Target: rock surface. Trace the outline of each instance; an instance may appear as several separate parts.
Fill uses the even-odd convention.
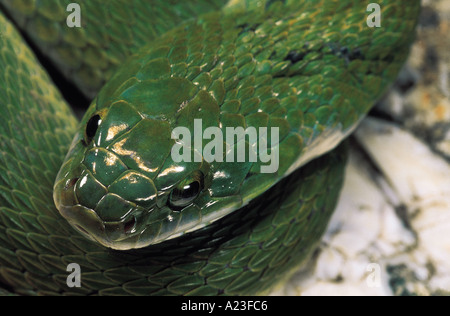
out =
[[[284,287],[272,294],[281,295],[450,295],[450,35],[450,2],[446,0],[422,0],[423,6],[417,38],[409,60],[395,85],[373,112],[371,117],[364,121],[352,140],[353,146],[345,184],[339,205],[332,219],[321,247],[309,267],[296,273]]]

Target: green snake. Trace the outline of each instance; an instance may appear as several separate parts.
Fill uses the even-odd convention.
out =
[[[368,9],[369,1],[351,0],[232,0],[162,1],[158,0],[108,1],[79,1],[81,27],[68,27],[68,21],[77,19],[68,8],[70,0],[0,0],[0,39],[0,287],[5,292],[28,295],[243,295],[266,294],[306,263],[319,244],[338,199],[343,180],[347,152],[344,139],[348,136],[395,79],[409,52],[420,7],[420,1],[377,1],[380,16]],[[242,145],[249,149],[244,159],[206,160],[196,143],[199,132],[194,133],[195,123],[200,121],[202,136],[210,126],[224,132],[229,128],[268,128],[268,132],[254,140],[246,134],[235,142],[220,141],[213,151],[219,158]],[[30,43],[47,57],[92,103],[80,123],[29,47]],[[258,143],[265,143],[269,152],[278,154],[276,171],[261,172],[266,164],[262,159],[249,160],[250,151]],[[77,263],[81,270],[81,287],[69,287],[67,266]],[[190,161],[175,159],[171,150],[182,143],[187,154],[198,158]],[[190,136],[174,137],[173,130],[180,126],[191,132]],[[369,26],[369,20],[379,18],[380,27]],[[28,45],[14,26],[27,33]],[[213,139],[211,135],[200,141],[203,146]]]

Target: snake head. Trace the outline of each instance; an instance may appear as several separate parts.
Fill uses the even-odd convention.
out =
[[[61,215],[77,230],[89,238],[107,247],[119,250],[141,248],[168,240],[201,228],[242,206],[242,198],[236,190],[249,172],[251,164],[247,163],[224,164],[207,162],[194,147],[194,142],[173,135],[174,128],[180,125],[182,115],[175,115],[186,107],[186,100],[191,99],[192,104],[198,104],[198,100],[185,90],[192,88],[204,100],[208,101],[203,92],[196,89],[189,81],[177,79],[157,87],[158,92],[169,97],[173,89],[186,96],[171,101],[177,104],[173,114],[166,110],[170,115],[149,115],[149,106],[139,107],[136,94],[141,94],[141,89],[127,90],[116,100],[101,101],[101,94],[94,102],[85,115],[55,182],[54,201]],[[172,150],[175,144],[191,143],[183,147],[193,159],[187,161],[175,159]],[[151,93],[153,82],[143,82],[147,93]],[[194,112],[206,116],[212,113],[199,110]]]
[[[202,210],[210,202],[207,188],[209,181],[209,164],[204,162],[201,157],[197,157],[196,162],[174,162],[171,157],[171,149],[175,142],[171,137],[171,129],[168,121],[144,117],[125,101],[119,101],[99,111],[95,105],[88,111],[75,138],[55,183],[54,198],[56,205],[62,216],[66,218],[72,226],[84,235],[107,247],[120,250],[145,247],[177,236],[202,225],[203,221]]]

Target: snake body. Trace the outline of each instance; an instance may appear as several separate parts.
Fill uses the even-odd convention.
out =
[[[211,295],[264,294],[289,276],[293,269],[305,264],[319,243],[339,196],[346,158],[346,145],[337,146],[355,127],[395,78],[407,56],[419,10],[419,1],[379,1],[383,27],[373,28],[367,26],[367,3],[360,1],[229,1],[145,1],[88,1],[81,6],[85,25],[77,30],[65,27],[67,1],[2,1],[2,8],[54,62],[87,95],[96,97],[79,124],[58,91],[11,23],[0,15],[0,277],[0,286],[16,294],[153,295]],[[202,119],[204,132],[207,127],[277,127],[280,138],[275,142],[267,135],[268,148],[279,153],[279,168],[273,173],[261,173],[262,162],[210,162],[203,160],[177,163],[170,154],[174,144],[188,141],[171,137],[171,131],[179,125],[193,132],[195,119]],[[81,267],[82,287],[68,288],[67,266],[75,262]],[[193,155],[198,155],[197,148],[189,147]],[[224,154],[231,148],[224,143]]]

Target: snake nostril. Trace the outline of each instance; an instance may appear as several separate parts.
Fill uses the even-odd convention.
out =
[[[132,233],[135,227],[136,221],[137,220],[133,217],[131,220],[126,223],[125,222],[124,229],[125,234],[129,234]]]
[[[66,191],[67,190],[75,186],[79,180],[79,178],[74,178],[69,181],[67,183],[65,187]]]

